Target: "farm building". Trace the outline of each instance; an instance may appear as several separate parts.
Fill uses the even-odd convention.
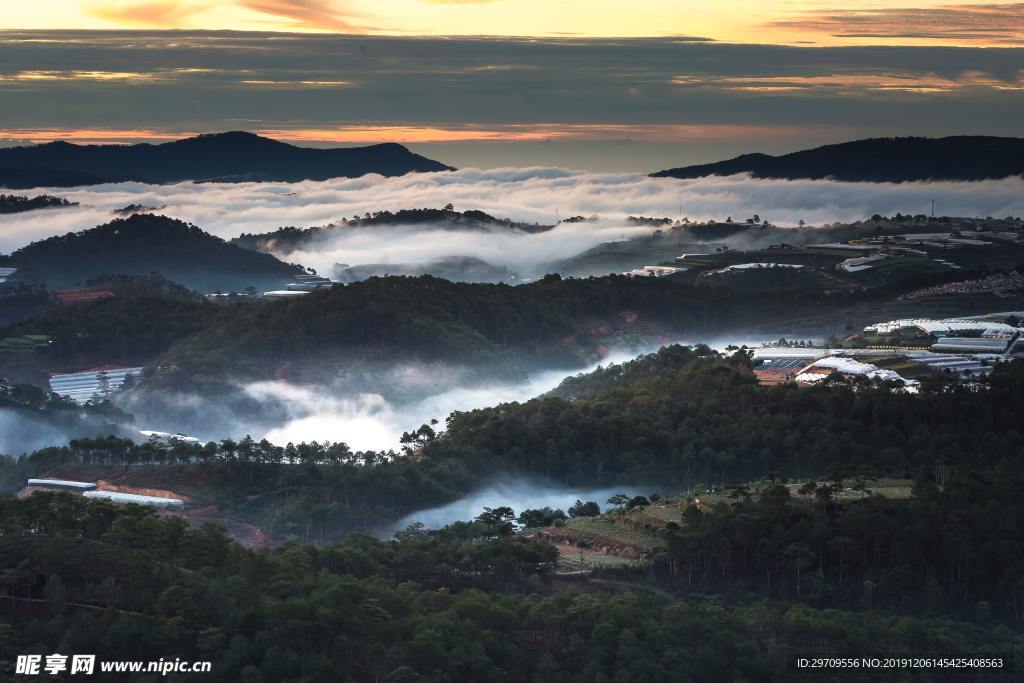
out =
[[[959,375],[979,375],[989,373],[992,368],[979,360],[979,356],[963,355],[956,353],[940,353],[939,352],[912,352],[907,354],[907,358],[912,361],[923,365],[936,372],[947,372]],[[978,354],[987,358],[990,354]]]
[[[125,504],[131,503],[156,507],[171,508],[182,508],[185,502],[180,499],[158,497],[102,490],[87,491],[82,495],[88,498],[95,499],[107,500],[114,503]]]
[[[782,268],[801,269],[805,266],[798,264],[779,263],[765,262],[753,262],[751,263],[744,263],[731,265],[714,272],[728,272],[737,270],[760,269]]]
[[[864,376],[870,379],[901,381],[909,388],[915,387],[919,382],[904,378],[894,371],[879,368],[875,365],[859,361],[852,358],[841,356],[830,356],[815,361],[802,370],[795,377],[795,381],[803,383],[814,383],[820,381],[834,372],[837,372],[845,376]]]
[[[289,291],[302,292],[313,291],[320,288],[328,288],[333,286],[334,282],[328,278],[314,275],[300,275],[295,277],[295,282],[288,283],[285,288]]]
[[[278,290],[268,291],[263,293],[263,298],[274,300],[295,298],[310,293],[306,291]]]
[[[943,337],[930,347],[935,352],[958,353],[1002,354],[1006,352],[1010,343],[1010,339],[1004,338]]]
[[[625,272],[623,274],[630,277],[662,277],[686,270],[682,268],[667,266],[647,265],[640,268]]]
[[[819,251],[843,251],[857,253],[866,253],[876,251],[879,247],[877,245],[858,243],[824,243],[820,244],[810,244],[803,247],[808,250]]]
[[[889,257],[885,255],[872,255],[874,256],[855,257],[844,260],[836,266],[836,269],[848,272],[856,272],[874,267],[874,264]]]
[[[767,355],[763,352],[756,352],[755,356],[760,362],[754,369],[754,374],[762,384],[776,384],[793,380],[799,372],[814,360],[819,354],[810,355],[806,352],[801,355]]]
[[[140,434],[150,439],[155,439],[162,442],[168,442],[175,440],[185,443],[197,443],[201,442],[198,438],[185,435],[160,431],[146,430],[140,430]]]
[[[128,376],[138,377],[142,374],[143,367],[127,367],[112,365],[108,365],[77,372],[51,375],[49,383],[52,392],[80,403],[85,403],[97,397],[101,398],[120,388]]]
[[[84,482],[67,480],[47,479],[29,479],[26,486],[41,488],[57,489],[79,491],[89,491],[97,488],[97,484],[90,482]]]
[[[884,336],[907,333],[932,336],[940,338],[961,336],[969,332],[978,333],[987,338],[1011,338],[1021,330],[1004,322],[997,322],[983,319],[957,318],[938,320],[919,318],[917,319],[903,319],[873,324],[864,328],[864,334]]]

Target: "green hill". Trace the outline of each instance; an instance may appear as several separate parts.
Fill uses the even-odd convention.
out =
[[[285,263],[272,256],[240,248],[179,220],[151,214],[135,214],[94,228],[41,240],[11,253],[7,264],[18,268],[17,276],[20,281],[42,283],[53,289],[83,286],[89,279],[105,274],[146,275],[155,273],[193,289],[207,292],[240,290],[250,286],[258,288],[278,288],[292,276],[304,272],[301,267]]]

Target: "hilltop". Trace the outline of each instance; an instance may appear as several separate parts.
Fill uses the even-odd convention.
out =
[[[479,210],[456,211],[450,204],[440,209],[430,208],[402,209],[394,212],[385,210],[341,219],[328,225],[305,228],[287,226],[265,233],[244,233],[230,241],[238,246],[268,253],[287,254],[329,242],[333,238],[344,234],[346,230],[361,228],[375,228],[409,226],[447,230],[483,231],[488,230],[506,230],[533,233],[549,230],[554,226],[516,221],[506,218],[498,218]]]
[[[32,197],[16,195],[0,194],[0,214],[8,214],[21,213],[46,208],[57,208],[77,206],[78,202],[72,202],[63,198],[49,195],[41,195]]]
[[[80,145],[59,141],[44,144],[0,149],[0,186],[19,188],[42,186],[70,186],[129,181],[167,183],[192,180],[232,182],[253,181],[296,182],[306,180],[323,180],[335,177],[357,177],[370,173],[393,176],[416,172],[448,171],[450,167],[411,152],[401,144],[387,143],[360,147],[323,149],[298,147],[250,133],[236,131],[197,136],[160,144],[108,145]]]
[[[749,173],[755,178],[778,179],[830,179],[853,182],[898,182],[932,180],[959,180],[963,181],[1004,178],[1024,174],[1024,139],[983,136],[953,136],[941,138],[908,137],[900,138],[874,138],[829,145],[778,156],[755,153],[742,155],[729,160],[652,172],[651,177],[668,177],[684,179]]]
[[[191,288],[206,291],[243,289],[247,287],[276,287],[294,275],[303,272],[301,267],[284,263],[273,256],[240,248],[179,220],[151,214],[137,214],[86,230],[53,237],[33,243],[12,253],[6,262],[17,269],[17,278],[24,282],[43,283],[52,288],[73,287],[103,274],[140,275],[157,274]]]
[[[745,323],[767,321],[791,305],[788,297],[767,293],[756,308],[749,308],[747,295],[708,287],[681,286],[655,278],[628,278],[621,276],[587,279],[564,279],[554,275],[523,285],[456,283],[430,276],[412,277],[389,276],[323,289],[295,299],[256,306],[240,306],[169,348],[160,361],[190,372],[215,370],[258,380],[285,374],[294,382],[322,383],[339,370],[368,359],[448,363],[513,377],[523,375],[528,367],[576,367],[598,360],[612,349],[628,350],[642,342],[683,333],[698,335]]]

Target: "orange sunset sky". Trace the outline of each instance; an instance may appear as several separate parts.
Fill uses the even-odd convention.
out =
[[[701,36],[721,41],[833,45],[852,44],[931,44],[994,45],[1019,44],[1022,38],[1022,3],[966,2],[953,3],[928,0],[844,3],[803,0],[506,0],[182,0],[41,0],[25,3],[6,3],[0,21],[4,28],[130,29],[135,28],[210,29],[335,32],[400,35],[609,36]]]
[[[398,140],[457,165],[552,164],[596,168],[655,168],[665,163],[708,160],[745,151],[776,152],[845,139],[878,135],[1015,134],[1024,114],[1024,3],[908,1],[843,3],[804,0],[167,0],[39,0],[5,4],[0,22],[0,145],[61,139],[84,142],[159,140],[200,132],[243,128],[302,144],[356,144]]]

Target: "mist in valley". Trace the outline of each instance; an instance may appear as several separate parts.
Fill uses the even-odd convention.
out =
[[[527,401],[556,387],[565,377],[597,368],[597,364],[579,368],[537,369],[519,381],[487,379],[458,367],[437,364],[428,366],[399,363],[381,371],[374,382],[337,382],[320,386],[267,381],[235,385],[225,397],[173,391],[131,391],[118,398],[119,405],[134,416],[140,429],[183,433],[205,441],[248,436],[280,445],[304,442],[343,442],[356,451],[399,450],[401,434],[437,419],[436,430],[443,430],[446,418],[454,411],[465,411],[511,402]],[[635,354],[617,352],[602,360],[603,365],[630,360]]]
[[[578,223],[562,223],[545,232],[529,233],[498,228],[482,230],[456,230],[417,226],[402,226],[347,227],[327,239],[278,257],[313,267],[319,272],[331,273],[335,264],[383,264],[382,272],[387,272],[386,264],[413,265],[429,271],[432,263],[456,257],[466,257],[509,270],[521,277],[532,278],[552,271],[559,261],[572,257],[600,244],[644,236],[653,232],[649,226],[626,225],[622,220],[598,220],[592,222]]]
[[[547,266],[601,244],[654,233],[655,227],[628,224],[627,216],[638,216],[741,221],[756,214],[778,226],[796,226],[801,219],[811,226],[862,219],[873,214],[927,213],[934,198],[938,214],[966,216],[1024,215],[1024,178],[968,182],[848,183],[825,180],[769,180],[738,176],[691,179],[652,178],[636,173],[595,173],[554,168],[503,168],[418,174],[392,178],[370,175],[359,178],[297,183],[181,183],[166,185],[123,183],[74,188],[39,188],[26,194],[49,192],[80,203],[76,207],[30,211],[5,217],[0,252],[8,252],[45,237],[87,229],[114,219],[116,210],[131,204],[159,207],[159,213],[185,220],[227,240],[243,233],[265,233],[283,226],[322,226],[375,211],[453,205],[458,210],[480,209],[498,218],[550,226],[570,216],[598,217],[595,222],[563,223],[548,232],[530,233],[509,229],[468,230],[442,226],[393,225],[366,227],[346,226],[304,251],[280,255],[286,260],[314,267],[328,275],[336,264],[422,264],[444,258],[471,257],[530,276],[546,271]]]
[[[331,274],[337,264],[428,264],[451,258],[476,259],[530,277],[549,271],[552,265],[600,245],[654,234],[656,226],[629,223],[627,216],[678,217],[682,214],[693,220],[744,218],[756,214],[781,226],[855,220],[877,213],[924,211],[936,197],[938,212],[951,215],[1024,215],[1024,178],[976,182],[844,183],[829,181],[757,180],[742,176],[682,180],[627,173],[595,173],[554,168],[504,169],[406,175],[394,178],[375,176],[302,183],[180,183],[160,186],[132,183],[27,191],[55,193],[81,205],[4,216],[0,251],[9,251],[47,236],[85,229],[114,219],[116,210],[130,204],[159,207],[161,213],[193,223],[222,238],[269,231],[285,225],[316,226],[375,211],[454,204],[457,210],[479,209],[497,217],[548,225],[571,216],[597,217],[593,220],[560,223],[548,230],[529,232],[497,226],[479,229],[423,225],[344,226],[283,257]],[[539,368],[521,380],[472,377],[462,368],[393,362],[369,377],[337,379],[313,385],[266,382],[236,384],[221,395],[171,389],[126,392],[115,399],[120,407],[136,417],[136,428],[188,434],[207,441],[248,435],[280,444],[305,441],[344,441],[357,450],[397,449],[401,434],[435,418],[442,425],[451,412],[528,399],[553,388],[561,378],[584,368]],[[55,431],[46,423],[0,419],[0,451],[19,452],[99,433],[95,425],[84,423]],[[763,246],[750,236],[732,239],[733,246]]]
[[[0,454],[18,456],[45,447],[64,444],[75,435],[72,431],[50,424],[42,420],[27,416],[23,412],[9,409],[0,409]]]
[[[43,448],[66,445],[73,438],[105,436],[109,435],[130,436],[134,432],[121,425],[106,421],[93,416],[75,414],[47,419],[44,415],[32,415],[23,410],[0,408],[0,455],[9,455],[16,458]]]
[[[386,538],[414,524],[422,524],[425,529],[437,529],[457,521],[470,521],[483,512],[485,508],[511,507],[516,515],[525,510],[549,507],[565,511],[578,500],[597,502],[603,512],[608,506],[607,501],[610,497],[621,493],[631,496],[648,495],[657,491],[657,487],[645,487],[630,485],[596,488],[562,486],[552,482],[517,478],[503,478],[483,486],[466,496],[447,504],[410,513],[379,533]]]

